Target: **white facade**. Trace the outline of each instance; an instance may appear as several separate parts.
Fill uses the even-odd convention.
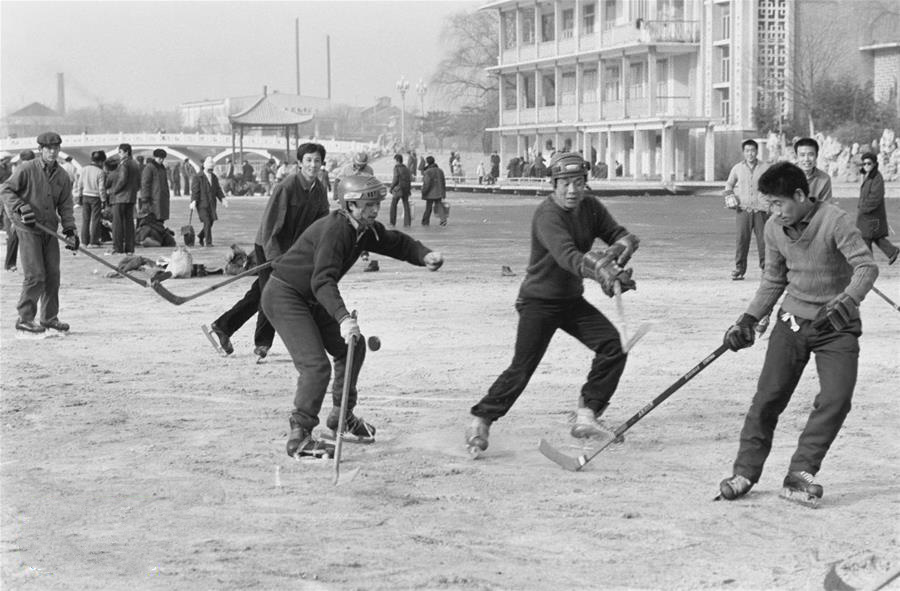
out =
[[[514,0],[489,3],[484,8],[498,11],[500,18],[498,65],[488,70],[500,77],[500,123],[497,129],[504,162],[515,155],[533,157],[536,152],[546,153],[548,140],[554,149],[581,150],[587,159],[605,162],[611,172],[621,163],[624,177],[667,181],[712,180],[730,164],[729,150],[716,150],[717,143],[739,146],[742,137],[753,136],[753,108],[759,96],[756,74],[763,58],[757,58],[761,18],[789,14],[792,0]],[[781,43],[769,61],[780,65],[787,42],[772,30],[764,37]],[[764,26],[770,28],[790,25],[783,23]]]

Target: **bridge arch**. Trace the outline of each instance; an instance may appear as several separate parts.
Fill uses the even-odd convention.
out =
[[[281,163],[281,159],[267,150],[244,147],[243,152],[246,153],[253,153],[262,156],[265,160],[274,159],[278,165]],[[225,157],[229,157],[233,154],[232,150],[228,148],[213,156],[213,161],[217,163]]]

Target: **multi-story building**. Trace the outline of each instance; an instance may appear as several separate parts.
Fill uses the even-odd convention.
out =
[[[488,70],[499,77],[500,120],[496,129],[504,159],[547,151],[548,142],[556,149],[582,150],[586,157],[606,163],[611,172],[621,165],[624,177],[669,181],[721,179],[740,154],[740,140],[755,135],[754,109],[761,104],[785,116],[792,112],[798,87],[792,77],[819,54],[813,45],[819,41],[835,58],[821,75],[836,75],[838,64],[858,76],[861,69],[851,61],[859,54],[860,38],[877,38],[885,20],[874,17],[884,5],[877,0],[842,1],[813,0],[497,0],[481,7],[500,13],[498,63]],[[828,15],[847,14],[837,22]]]

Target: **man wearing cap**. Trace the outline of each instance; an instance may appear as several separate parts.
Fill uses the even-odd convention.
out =
[[[355,152],[352,160],[339,169],[335,176],[333,184],[334,190],[333,198],[339,201],[340,191],[340,183],[343,178],[353,175],[363,175],[374,176],[374,171],[368,163],[369,156],[365,151]]]
[[[426,165],[422,175],[422,194],[421,198],[426,202],[421,223],[424,226],[429,226],[432,208],[439,218],[441,226],[447,226],[448,210],[444,202],[446,195],[446,184],[444,172],[437,165],[433,156],[430,155],[425,158]]]
[[[169,219],[170,211],[170,194],[165,163],[167,153],[164,149],[158,148],[153,151],[153,157],[145,166],[142,172],[142,177],[138,217],[142,218],[151,215],[159,222],[164,222]]]
[[[137,194],[140,189],[141,173],[139,165],[132,157],[132,148],[130,144],[123,143],[118,146],[119,161],[111,190],[110,202],[113,210],[113,254],[133,254],[135,242],[135,221],[134,217]]]
[[[60,221],[67,240],[66,249],[77,250],[79,246],[73,210],[72,181],[57,161],[61,142],[60,136],[54,132],[46,132],[37,137],[37,142],[40,147],[40,158],[21,164],[0,187],[0,192],[6,212],[16,224],[23,275],[23,285],[18,305],[17,336],[41,336],[49,329],[63,333],[69,331],[69,325],[59,320],[60,251],[56,236],[36,227],[36,222],[56,232]],[[35,322],[40,301],[40,322]]]
[[[598,420],[608,406],[624,370],[627,356],[621,345],[619,333],[606,316],[584,298],[583,278],[591,278],[599,282],[605,294],[612,297],[618,282],[622,291],[635,288],[630,269],[623,270],[640,241],[615,220],[602,203],[585,192],[589,165],[576,153],[558,151],[549,162],[554,192],[537,207],[531,226],[531,252],[529,264],[515,304],[519,317],[512,363],[493,383],[484,397],[470,411],[474,418],[466,433],[466,442],[471,454],[476,455],[487,448],[490,425],[507,413],[524,390],[546,351],[555,332],[560,329],[579,340],[595,354],[587,378],[577,398],[576,418],[570,434],[576,438],[607,437],[612,434]],[[605,249],[592,249],[597,238],[610,246]]]
[[[217,203],[221,202],[227,209],[228,203],[217,176],[214,171],[215,163],[211,157],[207,157],[203,164],[203,170],[192,178],[190,209],[196,210],[203,227],[198,235],[200,245],[213,246],[212,227],[217,218]]]

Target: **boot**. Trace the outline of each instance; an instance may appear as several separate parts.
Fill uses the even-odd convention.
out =
[[[808,472],[804,471],[792,471],[788,473],[783,482],[783,488],[780,496],[785,499],[799,503],[811,507],[815,507],[822,498],[824,490],[822,486],[814,482],[814,476]]]
[[[483,418],[475,416],[466,431],[466,442],[469,454],[474,458],[478,457],[480,453],[486,450],[489,444],[489,438],[490,422]]]
[[[287,454],[295,459],[299,459],[303,457],[320,458],[332,458],[334,455],[334,446],[325,442],[313,438],[311,431],[301,426],[294,416],[290,417],[290,433],[286,448]]]
[[[729,478],[722,480],[719,486],[720,490],[720,497],[726,500],[734,500],[745,495],[749,492],[753,485],[747,478],[742,475],[736,474]]]
[[[344,441],[359,443],[374,443],[376,428],[361,418],[353,414],[352,410],[348,410],[345,419],[343,437]],[[333,407],[326,421],[326,427],[331,430],[331,434],[326,433],[322,435],[326,439],[336,439],[340,416],[340,407]]]
[[[57,318],[47,321],[41,321],[40,325],[46,329],[52,329],[64,333],[68,332],[70,328],[69,324],[62,322]]]

